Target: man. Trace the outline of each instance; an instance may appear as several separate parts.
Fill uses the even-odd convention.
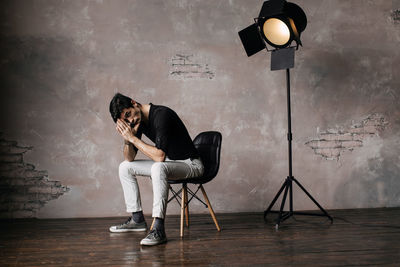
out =
[[[175,112],[167,107],[151,104],[141,104],[124,95],[117,93],[110,102],[110,111],[112,118],[116,124],[116,129],[124,140],[123,154],[125,159],[119,166],[119,177],[122,185],[127,211],[133,214],[126,222],[120,225],[110,227],[111,232],[146,231],[147,227],[143,214],[139,190],[136,175],[151,177],[153,189],[153,205],[152,216],[154,220],[153,227],[146,237],[140,241],[140,245],[157,245],[167,242],[164,226],[164,221],[167,204],[169,188],[168,179],[176,180],[199,177],[204,173],[204,166],[184,124]],[[151,160],[134,160],[138,150],[147,156]],[[155,145],[148,144],[141,140],[142,133],[146,135]]]

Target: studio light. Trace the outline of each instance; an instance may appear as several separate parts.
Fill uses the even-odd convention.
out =
[[[300,36],[306,27],[307,23],[307,19],[303,10],[296,4],[287,2],[284,0],[272,0],[264,2],[258,17],[254,19],[255,23],[244,29],[239,32],[240,38],[249,57],[258,52],[264,49],[269,50],[266,43],[275,48],[284,48],[291,45],[292,41],[296,41],[296,49],[301,44]]]
[[[271,52],[271,70],[279,70],[286,69],[287,99],[288,132],[287,136],[288,144],[288,161],[289,173],[280,189],[268,207],[264,212],[264,219],[267,220],[268,213],[278,213],[276,224],[277,230],[280,223],[294,215],[326,216],[333,222],[332,218],[307,191],[292,174],[292,143],[291,120],[290,85],[290,68],[294,68],[294,58],[295,52],[302,44],[300,37],[301,33],[305,30],[307,23],[306,13],[297,5],[283,0],[271,0],[264,2],[258,17],[254,19],[255,23],[240,31],[239,35],[246,52],[249,57],[265,49]],[[322,213],[315,213],[293,211],[293,181],[309,197]],[[279,211],[273,211],[271,210],[282,193],[283,195]],[[286,199],[289,193],[289,211],[284,211]],[[297,45],[291,46],[294,41]]]

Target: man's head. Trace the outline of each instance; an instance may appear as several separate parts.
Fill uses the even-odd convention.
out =
[[[113,98],[110,103],[110,107],[109,107],[112,118],[115,123],[116,123],[118,119],[124,120],[126,122],[132,127],[138,123],[140,123],[142,118],[142,113],[140,108],[141,104],[135,101],[130,98],[119,93],[117,93]]]

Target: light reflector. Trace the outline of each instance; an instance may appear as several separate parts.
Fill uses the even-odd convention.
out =
[[[264,35],[273,45],[282,46],[288,43],[290,39],[290,31],[288,27],[282,20],[275,18],[270,18],[265,21],[263,25],[263,31]]]

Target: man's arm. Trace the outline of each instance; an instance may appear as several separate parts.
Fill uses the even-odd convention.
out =
[[[165,161],[166,156],[165,152],[160,149],[159,149],[156,147],[148,144],[144,142],[140,139],[135,136],[133,136],[130,140],[139,150],[154,161],[158,162],[162,162]]]
[[[142,140],[135,136],[139,125],[133,128],[132,128],[124,121],[118,119],[117,124],[117,129],[118,131],[126,141],[131,143],[138,149],[143,153],[154,161],[159,162],[165,161],[166,153],[154,146],[148,144],[142,141]],[[135,155],[131,154],[125,154],[125,150],[128,145],[124,145],[124,155],[125,159],[132,162],[136,154]],[[131,150],[134,150],[132,145],[128,146],[132,146]]]
[[[123,152],[123,153],[125,160],[130,162],[134,161],[135,158],[137,154],[136,150],[134,148],[133,144],[127,141],[126,140],[124,145]]]

